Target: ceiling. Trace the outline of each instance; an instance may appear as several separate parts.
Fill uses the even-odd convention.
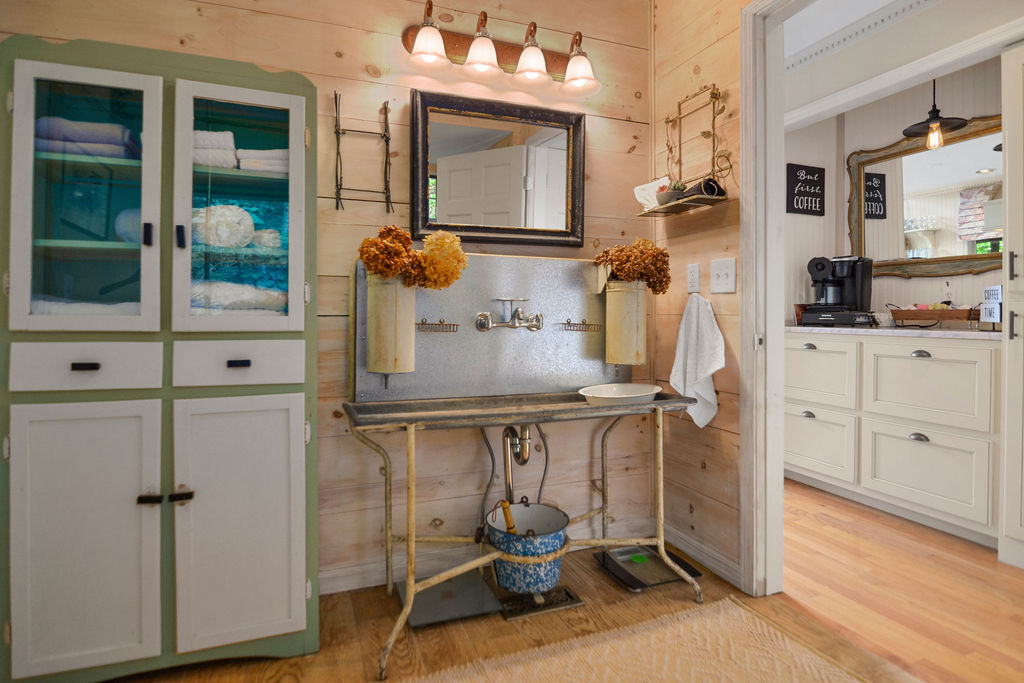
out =
[[[783,23],[784,41],[784,56],[788,58],[828,37],[861,19],[892,3],[892,0],[857,0],[853,3],[849,0],[818,0],[808,7],[792,16]]]
[[[946,187],[999,181],[1002,177],[1002,154],[993,150],[994,146],[1002,142],[1002,133],[975,138],[944,146],[936,150],[928,150],[903,157],[903,191],[905,195]],[[978,169],[993,168],[992,173],[978,174]]]

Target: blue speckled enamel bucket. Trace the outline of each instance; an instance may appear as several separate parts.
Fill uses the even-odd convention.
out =
[[[519,503],[510,506],[518,534],[513,534],[506,532],[504,518],[499,509],[495,515],[488,515],[487,522],[489,537],[493,546],[507,554],[523,556],[540,556],[560,549],[566,541],[566,528],[569,522],[569,516],[558,508],[538,503]],[[500,588],[515,593],[541,593],[549,591],[556,587],[560,578],[561,558],[537,564],[528,564],[499,560],[494,561],[497,583]]]

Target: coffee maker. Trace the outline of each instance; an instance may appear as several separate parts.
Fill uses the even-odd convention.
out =
[[[807,267],[815,292],[815,300],[802,314],[800,324],[810,326],[877,326],[877,321],[870,311],[872,276],[872,259],[855,256],[841,256],[830,259],[823,257],[811,258]]]

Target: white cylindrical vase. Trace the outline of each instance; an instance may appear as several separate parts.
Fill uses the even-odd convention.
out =
[[[642,281],[628,282],[608,281],[606,289],[606,351],[606,362],[612,364],[643,365],[646,361],[646,304],[647,300],[646,283]]]
[[[405,287],[401,277],[383,279],[376,275],[367,273],[367,371],[390,374],[411,372],[415,371],[415,287]]]

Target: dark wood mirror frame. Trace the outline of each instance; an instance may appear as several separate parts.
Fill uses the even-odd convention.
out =
[[[422,239],[439,229],[458,234],[463,241],[582,247],[583,242],[584,170],[584,114],[551,109],[411,90],[411,233],[414,239]],[[536,125],[564,129],[567,134],[566,227],[558,230],[523,227],[502,227],[433,223],[429,221],[428,200],[429,168],[429,122],[431,111],[461,116],[524,122]]]
[[[850,193],[848,211],[849,234],[853,255],[864,256],[863,178],[865,168],[870,165],[925,150],[925,138],[904,138],[899,141],[883,148],[872,150],[861,150],[851,153],[847,160],[847,169],[850,180]],[[893,276],[906,278],[949,276],[981,273],[1002,268],[1002,253],[987,254],[873,261],[873,277]],[[1001,115],[972,118],[966,127],[945,136],[944,143],[948,144],[1001,131]]]

